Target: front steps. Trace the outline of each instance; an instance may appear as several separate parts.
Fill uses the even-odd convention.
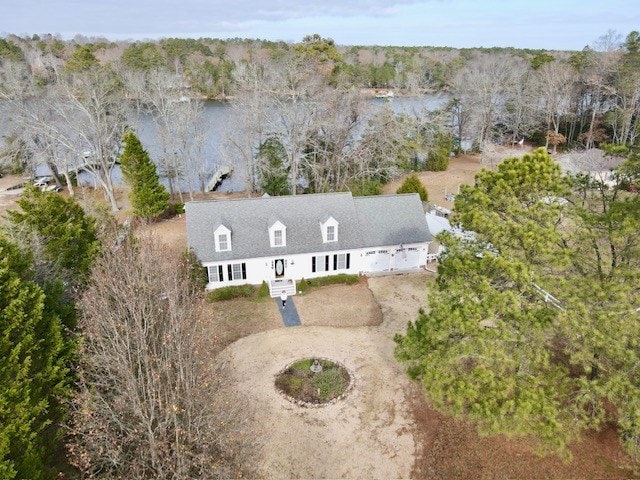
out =
[[[280,297],[281,293],[284,291],[288,296],[292,296],[296,294],[296,284],[294,279],[288,278],[278,279],[269,281],[270,297],[275,298]]]

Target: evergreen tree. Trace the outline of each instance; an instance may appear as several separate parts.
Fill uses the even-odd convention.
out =
[[[363,179],[356,180],[349,186],[349,190],[350,190],[353,196],[365,196],[382,195],[382,184],[379,180],[363,178]]]
[[[66,72],[75,73],[87,72],[99,67],[99,63],[89,46],[79,46],[72,54],[64,67]]]
[[[91,264],[99,249],[94,219],[86,214],[80,205],[71,198],[66,198],[54,192],[42,192],[36,188],[27,188],[18,203],[22,211],[8,211],[10,224],[7,228],[17,235],[24,234],[22,239],[24,246],[36,252],[35,265],[39,278],[54,280],[58,279],[74,284],[80,282],[89,272]]]
[[[414,172],[406,178],[400,187],[396,191],[397,194],[412,193],[418,193],[422,202],[428,201],[428,194],[424,186],[418,177]]]
[[[425,160],[425,170],[430,171],[446,171],[448,168],[450,155],[453,149],[453,138],[451,134],[440,132],[436,132],[434,135],[433,142]]]
[[[407,363],[409,375],[421,381],[438,408],[473,419],[484,432],[536,436],[546,448],[566,452],[566,444],[586,428],[598,428],[604,421],[617,421],[624,445],[636,458],[640,457],[640,389],[640,347],[640,238],[637,233],[640,222],[640,193],[621,191],[624,184],[636,184],[640,179],[640,163],[633,155],[617,172],[613,186],[589,177],[566,178],[543,148],[530,155],[506,160],[494,171],[485,170],[477,175],[475,187],[464,187],[456,199],[453,221],[475,232],[475,240],[463,240],[446,234],[442,241],[446,248],[429,314],[422,312],[403,337],[397,336],[396,358]]]
[[[166,63],[162,53],[155,42],[140,42],[129,45],[123,52],[121,58],[122,63],[128,68],[132,70],[147,71],[160,68]]]
[[[10,40],[7,40],[3,38],[0,38],[0,66],[3,60],[18,62],[24,61],[24,55],[20,47]]]
[[[157,216],[167,209],[170,195],[160,183],[155,164],[151,160],[148,154],[143,148],[139,139],[131,130],[124,135],[124,149],[120,159],[122,172],[124,179],[131,188],[129,196],[134,213],[139,217],[149,219]]]
[[[285,167],[286,151],[281,142],[277,137],[271,136],[260,145],[258,152],[258,169],[261,179],[261,185],[263,190],[270,195],[276,196],[281,195],[286,195],[290,193],[289,176],[289,169]]]
[[[63,335],[63,328],[58,316],[45,308],[45,296],[41,288],[28,278],[30,274],[27,266],[31,260],[17,248],[0,236],[0,361],[2,365],[0,372],[0,478],[49,478],[54,475],[49,469],[59,438],[59,425],[65,418],[64,400],[70,395],[71,375],[68,366],[72,351]]]

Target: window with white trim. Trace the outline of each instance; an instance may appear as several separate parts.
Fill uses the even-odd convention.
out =
[[[346,253],[344,254],[333,254],[333,270],[350,269],[350,253]]]
[[[237,280],[242,279],[242,264],[232,264],[232,278],[233,280]]]
[[[220,234],[218,237],[219,250],[221,251],[225,251],[229,250],[228,245],[228,238],[227,234]]]
[[[221,224],[214,230],[215,250],[217,252],[230,251],[232,250],[231,239],[231,231],[225,226]]]
[[[286,232],[287,228],[281,221],[277,220],[271,224],[268,229],[269,235],[270,246],[273,248],[278,247],[287,247]]]
[[[331,216],[329,216],[325,221],[320,223],[322,239],[324,243],[334,242],[338,242],[339,238],[339,224],[336,219]]]
[[[318,256],[312,256],[312,272],[324,272],[329,270],[329,255],[322,255]]]
[[[331,225],[328,225],[327,228],[327,242],[331,242],[335,241],[335,226]]]
[[[228,280],[246,280],[246,263],[242,262],[244,263],[230,264],[227,265],[227,274]]]
[[[274,233],[274,246],[283,246],[283,234],[282,230],[275,230]]]
[[[224,280],[223,277],[223,269],[222,265],[217,265],[215,266],[208,266],[207,268],[208,272],[208,276],[209,282],[221,282]]]

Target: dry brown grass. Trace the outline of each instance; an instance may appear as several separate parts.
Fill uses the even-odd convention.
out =
[[[370,326],[379,325],[382,321],[382,313],[372,293],[368,288],[367,279],[363,278],[359,283],[352,285],[333,285],[312,288],[309,292],[294,297],[295,303],[303,326],[324,326],[347,327]]]

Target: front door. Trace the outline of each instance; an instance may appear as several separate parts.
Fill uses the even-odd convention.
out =
[[[279,259],[275,260],[275,274],[276,278],[283,278],[285,275],[285,260],[283,259]]]

